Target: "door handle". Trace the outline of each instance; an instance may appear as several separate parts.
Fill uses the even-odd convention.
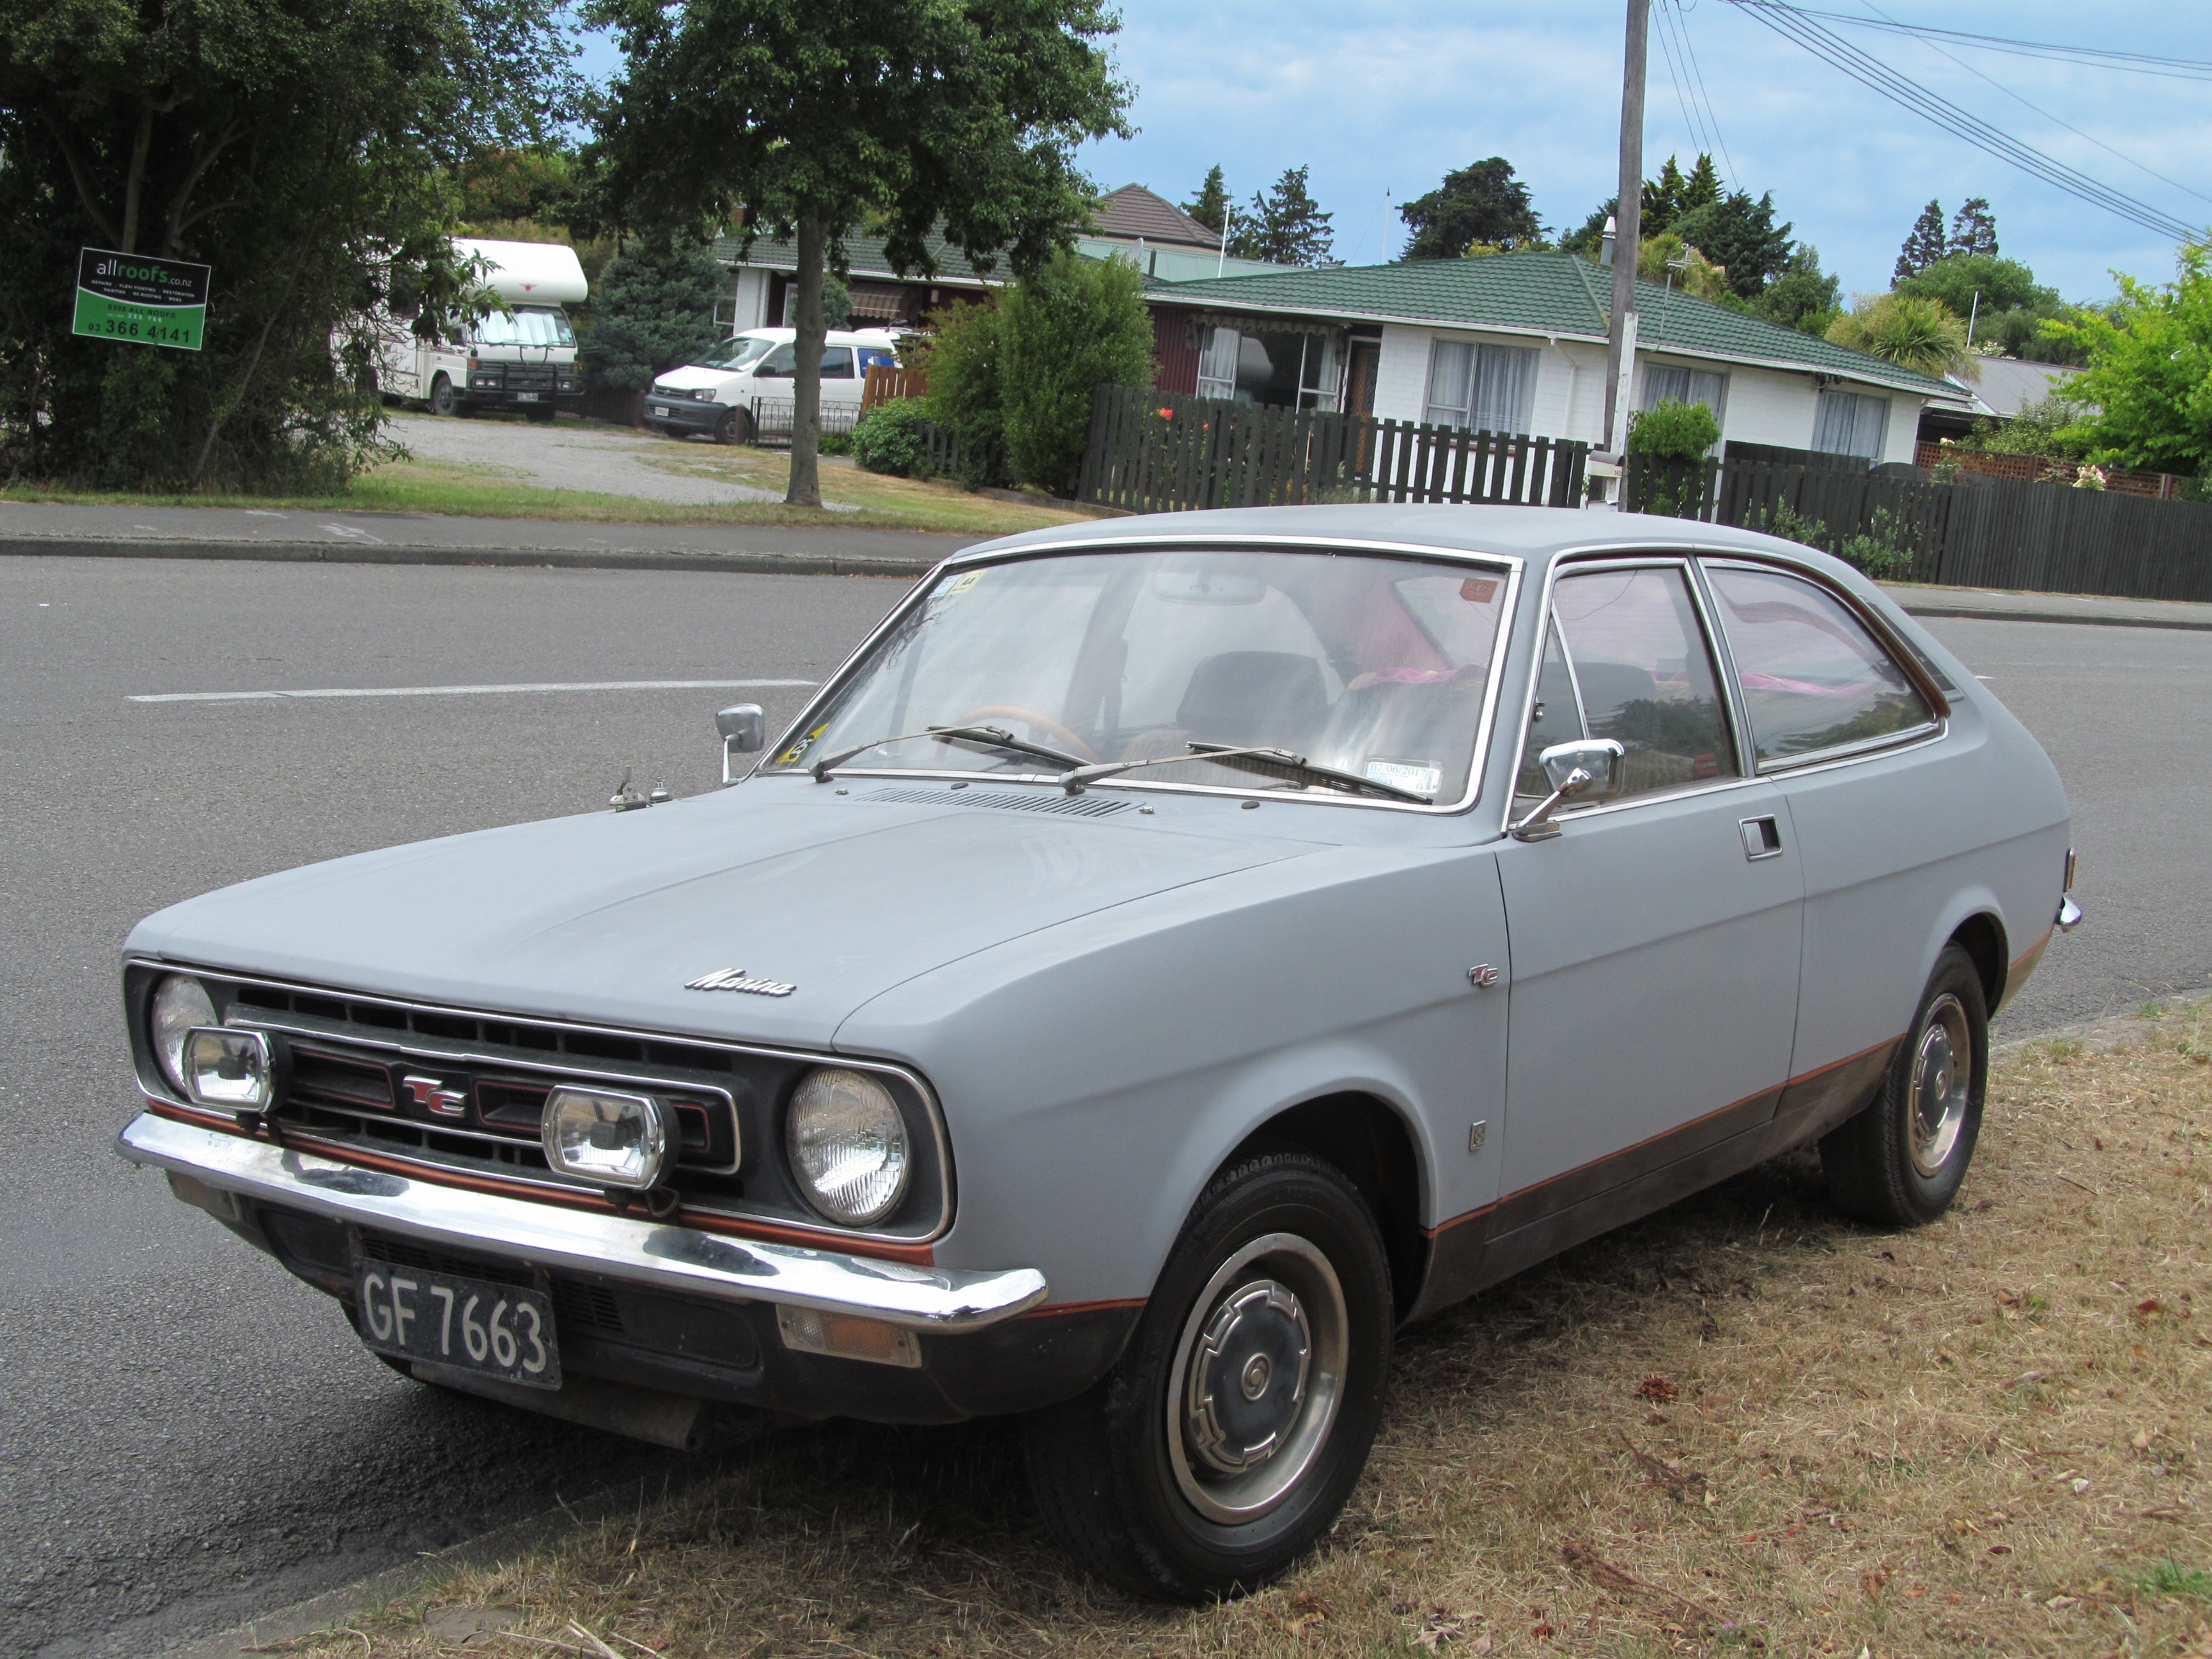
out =
[[[1753,861],[1778,856],[1782,850],[1782,841],[1777,819],[1771,816],[1741,819],[1740,828],[1747,859]]]

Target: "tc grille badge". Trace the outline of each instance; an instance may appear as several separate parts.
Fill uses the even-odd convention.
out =
[[[709,973],[687,982],[684,988],[700,991],[724,991],[778,997],[788,996],[797,989],[795,984],[757,977],[749,977],[742,969],[726,969]]]
[[[465,1091],[449,1087],[441,1079],[410,1074],[401,1079],[402,1085],[412,1097],[416,1104],[440,1115],[456,1117],[465,1115],[466,1095]]]

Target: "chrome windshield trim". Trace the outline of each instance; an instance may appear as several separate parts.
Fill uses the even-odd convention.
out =
[[[1032,1267],[981,1272],[929,1267],[726,1236],[624,1216],[603,1216],[422,1182],[147,1114],[134,1120],[118,1136],[118,1151],[129,1161],[167,1170],[224,1192],[457,1249],[512,1254],[522,1261],[736,1303],[760,1302],[860,1316],[918,1330],[956,1334],[995,1324],[1043,1301],[1049,1290],[1043,1274]]]
[[[1428,544],[1343,537],[1156,532],[1127,536],[1085,538],[961,552],[933,567],[836,669],[775,740],[768,745],[747,778],[804,776],[805,767],[797,762],[779,766],[772,759],[801,738],[818,714],[836,701],[860,663],[950,572],[1048,556],[1203,546],[1211,549],[1397,556],[1498,571],[1507,584],[1487,671],[1465,791],[1457,799],[1424,805],[1318,788],[1297,792],[1224,785],[1177,784],[1167,781],[1111,779],[1085,786],[1364,808],[1432,817],[1455,816],[1473,810],[1479,803],[1528,561],[1524,556],[1439,547]],[[1056,775],[838,768],[836,777],[944,778],[1057,783]]]

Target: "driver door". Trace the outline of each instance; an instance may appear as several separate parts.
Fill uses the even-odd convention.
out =
[[[1746,775],[1717,670],[1704,604],[1686,561],[1658,560],[1579,568],[1557,580],[1516,810],[1524,815],[1548,790],[1534,760],[1545,746],[1586,738],[1614,738],[1624,746],[1620,780],[1610,798],[1559,809],[1555,838],[1502,842],[1498,859],[1512,962],[1504,1167],[1486,1278],[1514,1271],[1705,1184],[1695,1155],[1770,1120],[1790,1066],[1800,966],[1803,880],[1784,801],[1776,786]]]

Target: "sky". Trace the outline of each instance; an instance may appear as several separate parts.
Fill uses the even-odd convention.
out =
[[[1121,0],[1122,27],[1109,49],[1134,94],[1128,117],[1135,136],[1085,145],[1081,160],[1103,190],[1139,182],[1180,203],[1193,197],[1208,166],[1223,164],[1233,197],[1245,202],[1290,167],[1310,166],[1313,194],[1333,216],[1335,257],[1358,264],[1395,258],[1407,236],[1396,205],[1436,187],[1446,172],[1497,154],[1511,161],[1549,229],[1572,229],[1614,191],[1625,10],[1621,0]],[[1644,140],[1647,176],[1671,153],[1689,166],[1710,115],[1724,180],[1763,194],[1850,292],[1887,289],[1900,242],[1931,198],[1949,215],[1968,196],[1989,198],[2002,249],[2074,301],[2108,297],[2113,268],[2155,282],[2172,275],[2172,243],[2016,170],[1852,82],[1725,0],[1654,0]],[[1845,39],[2016,138],[2188,224],[2212,225],[2212,82],[2095,69],[1945,44],[1955,62],[1920,40],[1836,25]],[[1798,0],[1815,9],[2020,39],[2212,62],[2212,5],[2136,0]],[[1685,98],[1666,49],[1686,37],[1706,97]],[[611,68],[612,52],[598,47],[586,65]]]

